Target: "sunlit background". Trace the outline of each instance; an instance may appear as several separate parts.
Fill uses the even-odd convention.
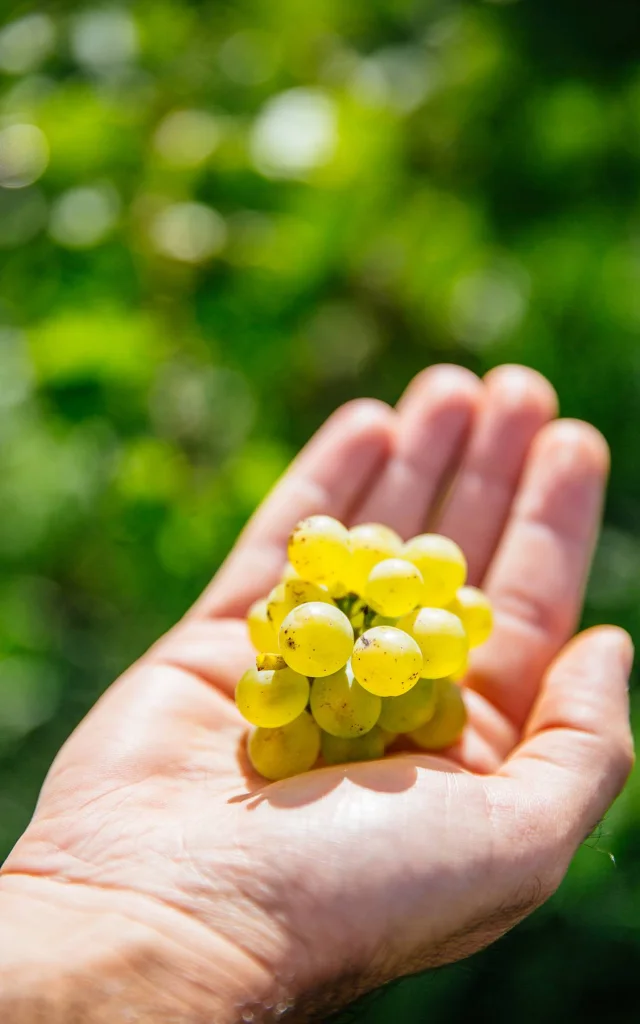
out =
[[[467,3],[450,0],[150,0],[128,6],[71,3],[16,7],[0,31],[0,859],[28,821],[44,772],[60,743],[110,680],[183,612],[220,562],[248,515],[297,449],[338,402],[363,393],[394,401],[411,375],[427,363],[453,359],[481,372],[502,360],[527,362],[551,376],[565,413],[594,420],[612,442],[614,467],[607,522],[588,597],[586,622],[617,621],[639,634],[640,579],[640,7],[627,0],[531,0]],[[574,864],[570,878],[548,907],[491,950],[444,972],[403,983],[353,1011],[352,1020],[457,1022],[470,1013],[492,1021],[628,1020],[627,999],[635,998],[640,936],[640,788],[636,778]]]

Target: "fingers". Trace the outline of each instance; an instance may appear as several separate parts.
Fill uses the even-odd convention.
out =
[[[549,664],[573,632],[580,612],[582,598],[599,524],[609,462],[606,442],[595,429],[581,422],[565,420],[548,425],[537,435],[512,512],[485,585],[496,611],[496,629],[486,645],[474,653],[468,684],[483,694],[519,728],[527,718],[540,681]]]
[[[399,420],[395,449],[381,475],[354,514],[356,522],[381,521],[394,528],[405,538],[420,532],[444,482],[460,458],[475,416],[482,391],[481,382],[470,372],[458,366],[442,365],[428,368],[414,379],[398,404]]]
[[[568,645],[548,673],[537,703],[526,728],[525,739],[498,773],[529,787],[529,799],[533,801],[536,792],[544,794],[545,805],[553,811],[553,827],[565,833],[577,844],[592,830],[622,788],[633,764],[632,738],[629,723],[628,681],[633,658],[631,639],[624,631],[613,627],[600,627],[581,634]]]
[[[459,472],[441,515],[437,529],[457,542],[464,550],[469,566],[469,582],[478,585],[482,579],[496,548],[510,508],[530,445],[538,430],[557,415],[557,398],[551,385],[538,373],[523,366],[500,366],[486,375],[481,407],[473,434]]]
[[[383,403],[372,400],[356,400],[338,409],[306,446],[247,525],[236,546],[213,581],[192,610],[191,614],[232,616],[243,615],[252,601],[268,592],[277,580],[286,558],[287,540],[294,525],[309,514],[326,513],[344,520],[385,460],[393,442],[396,415]]]

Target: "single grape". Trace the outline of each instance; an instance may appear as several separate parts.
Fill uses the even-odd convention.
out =
[[[425,724],[433,716],[436,706],[436,686],[434,680],[421,678],[410,690],[398,696],[383,698],[379,722],[382,727],[392,733],[406,733],[416,729]]]
[[[456,671],[449,674],[448,679],[449,681],[457,683],[463,680],[467,674],[469,667],[469,659],[468,653],[464,660]]]
[[[420,603],[425,606],[436,607],[445,607],[454,599],[456,592],[465,582],[467,571],[466,561],[463,553],[457,544],[448,538],[435,534],[423,534],[413,538],[404,545],[403,557],[413,563],[420,571],[424,580],[423,596]]]
[[[337,520],[327,515],[315,515],[302,520],[294,529],[289,539],[288,550],[289,560],[302,579],[329,584],[342,581],[350,561],[350,544],[349,531]]]
[[[364,688],[379,696],[395,696],[405,692],[415,685],[421,674],[423,659],[418,645],[414,639],[398,628],[386,626],[377,626],[364,632],[353,647],[352,666],[355,677]]]
[[[454,673],[464,664],[468,651],[468,642],[465,631],[459,618],[449,611],[439,608],[421,608],[400,620],[398,628],[405,631],[416,641],[422,653],[424,663],[421,674],[424,678],[441,679]]]
[[[329,765],[361,761],[374,760],[383,757],[385,749],[385,742],[381,731],[376,726],[364,735],[354,738],[337,737],[327,733],[321,733],[321,749],[325,762]]]
[[[311,688],[310,704],[312,713],[317,723],[325,732],[337,737],[347,738],[359,736],[368,732],[376,723],[380,713],[381,703],[380,698],[364,689],[353,676],[350,665],[331,675],[315,679]]]
[[[269,652],[277,649],[277,634],[267,615],[267,598],[261,598],[252,604],[247,614],[247,624],[250,638],[253,645],[258,652]]]
[[[267,597],[267,615],[277,635],[279,629],[285,617],[294,607],[314,601],[334,604],[326,589],[315,583],[297,579],[291,579],[276,585]]]
[[[307,678],[285,667],[279,670],[265,670],[249,669],[241,678],[236,686],[235,697],[238,708],[247,721],[254,725],[269,728],[275,728],[283,726],[297,718],[306,707],[309,697],[309,683]]]
[[[402,551],[402,542],[397,533],[390,528],[380,524],[368,523],[353,527],[350,531],[351,559],[349,565],[347,582],[351,590],[359,594],[363,593],[370,573],[374,566],[384,559],[399,557]]]
[[[395,558],[382,560],[374,566],[367,579],[363,596],[368,605],[381,615],[396,618],[406,615],[421,603],[424,585],[422,576],[418,568],[407,560]]]
[[[250,734],[248,742],[248,754],[250,762],[256,771],[268,780],[275,781],[308,771],[316,762],[320,749],[320,730],[310,714],[304,710],[297,718],[282,727],[276,728],[257,728]]]
[[[463,730],[467,720],[467,713],[460,688],[454,683],[447,680],[436,680],[436,707],[432,718],[425,724],[410,733],[411,739],[421,748],[431,750],[439,750],[450,746],[457,741]]]
[[[490,636],[493,626],[493,610],[490,602],[486,595],[479,589],[471,586],[464,586],[459,589],[453,602],[449,605],[449,609],[460,618],[467,633],[470,647],[474,648],[484,643]]]
[[[332,604],[314,601],[294,608],[283,620],[279,633],[279,649],[287,664],[300,674],[312,677],[324,677],[334,673],[345,666],[353,650],[354,636],[353,629],[346,615]]]

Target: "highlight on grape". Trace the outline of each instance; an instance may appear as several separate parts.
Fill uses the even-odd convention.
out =
[[[450,538],[426,533],[403,542],[396,532],[383,524],[367,523],[349,529],[331,516],[313,515],[299,522],[289,538],[288,559],[280,581],[268,595],[252,604],[247,616],[248,633],[257,653],[255,667],[246,671],[236,686],[236,705],[252,727],[247,748],[252,767],[267,780],[281,780],[319,766],[378,759],[402,736],[420,750],[442,751],[458,741],[468,720],[460,684],[467,669],[469,650],[487,641],[493,626],[492,604],[480,589],[466,585],[467,567],[463,552]]]

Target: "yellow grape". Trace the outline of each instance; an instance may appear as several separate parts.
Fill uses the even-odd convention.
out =
[[[436,680],[437,695],[435,711],[431,719],[425,724],[410,733],[411,738],[419,747],[429,750],[439,750],[450,746],[458,740],[463,730],[467,720],[467,713],[460,688],[454,683],[447,680]]]
[[[460,618],[467,633],[470,647],[474,648],[484,643],[490,636],[493,626],[493,611],[490,601],[480,589],[470,586],[464,586],[459,589],[453,602],[449,605],[449,609]]]
[[[436,686],[434,680],[422,678],[408,691],[398,696],[383,698],[379,722],[380,726],[392,733],[406,733],[416,729],[423,725],[433,716],[436,706]]]
[[[280,652],[289,666],[300,674],[312,677],[323,677],[333,674],[345,666],[351,655],[354,641],[353,629],[346,615],[332,604],[315,601],[298,606],[288,613],[281,625],[278,638]]]
[[[323,731],[337,737],[348,738],[359,736],[368,732],[376,723],[380,713],[381,703],[380,698],[364,689],[354,678],[349,665],[332,675],[315,679],[311,688],[310,704],[312,713],[316,721]]]
[[[309,697],[309,683],[307,678],[287,668],[276,670],[259,670],[252,668],[243,675],[236,686],[235,697],[238,708],[247,721],[254,725],[270,728],[283,726],[297,718],[306,707]]]
[[[250,734],[248,742],[248,757],[254,769],[265,778],[274,781],[286,778],[309,770],[316,762],[320,749],[320,730],[310,714],[304,710],[295,720],[281,727],[272,729],[259,727]]]
[[[353,527],[349,532],[351,549],[351,557],[348,572],[347,582],[351,590],[359,594],[363,593],[370,572],[377,563],[387,558],[400,557],[402,550],[402,541],[396,532],[382,524],[368,523]]]
[[[416,641],[422,653],[424,663],[421,673],[423,677],[431,679],[440,679],[456,672],[464,664],[468,650],[468,640],[460,619],[449,611],[439,608],[421,608],[400,620],[398,628],[405,631]]]
[[[414,639],[400,629],[388,626],[378,626],[368,630],[359,638],[354,647],[352,658],[352,669],[357,680],[366,689],[379,696],[395,696],[408,690],[415,685],[421,674],[423,659],[418,645]]]
[[[368,576],[363,595],[366,603],[382,616],[397,618],[406,615],[421,603],[424,586],[422,575],[417,567],[407,560],[394,558],[395,559],[385,559],[375,565]]]
[[[258,652],[269,652],[277,649],[277,634],[267,615],[267,598],[261,598],[252,604],[247,614],[247,624],[250,638],[253,645]]]
[[[337,520],[327,515],[315,515],[302,520],[294,529],[289,539],[288,554],[290,562],[302,579],[329,584],[338,582],[342,580],[348,567],[350,559],[350,544],[349,531]]]
[[[334,604],[325,588],[315,583],[297,579],[290,579],[274,587],[267,598],[267,616],[273,625],[276,635],[286,615],[296,606],[314,601]]]
[[[327,733],[321,733],[321,749],[325,762],[330,765],[359,761],[374,760],[383,757],[385,749],[385,742],[381,730],[374,726],[368,733],[356,738],[343,738],[334,736]]]
[[[458,669],[447,677],[449,681],[457,683],[463,680],[467,674],[469,667],[469,658],[468,654]]]
[[[448,538],[435,534],[423,534],[413,538],[404,544],[403,557],[413,563],[420,571],[424,580],[423,596],[420,603],[425,606],[444,607],[453,600],[458,589],[465,583],[467,571],[466,561],[463,553],[457,544]]]

